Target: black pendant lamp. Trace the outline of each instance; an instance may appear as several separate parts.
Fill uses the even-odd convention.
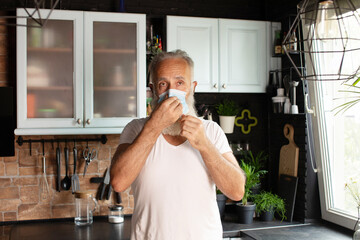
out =
[[[345,81],[360,78],[360,6],[359,1],[353,3],[351,0],[304,0],[298,4],[298,13],[289,31],[283,41],[282,45],[286,54],[302,80],[315,81],[328,81],[341,80]],[[290,56],[295,53],[301,54],[302,68],[298,68]],[[304,59],[307,65],[305,69]],[[358,4],[357,7],[354,3]]]
[[[46,24],[52,12],[59,4],[60,0],[34,0],[30,1],[20,0],[15,2],[15,7],[7,9],[1,9],[3,10],[0,15],[0,25],[11,26],[37,27],[41,28]],[[13,11],[17,8],[23,8],[28,16],[22,17],[10,15],[2,15],[2,13],[7,13],[7,11]],[[25,18],[33,21],[27,21],[27,24],[18,24],[15,20],[18,18]],[[45,9],[50,10],[45,14],[40,12],[41,9]],[[27,8],[30,6],[32,8]]]

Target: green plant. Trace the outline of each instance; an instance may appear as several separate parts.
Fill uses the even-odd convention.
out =
[[[268,171],[264,170],[255,171],[255,167],[250,164],[247,163],[243,160],[241,160],[241,167],[243,170],[246,176],[245,190],[244,195],[242,199],[242,204],[247,206],[249,198],[253,197],[252,196],[252,188],[261,182],[260,181],[260,180],[263,175]]]
[[[224,99],[222,103],[217,104],[215,107],[219,116],[236,116],[238,113],[240,109],[236,103],[235,102],[235,101],[227,99]]]
[[[334,108],[333,111],[336,110],[338,111],[334,114],[336,115],[342,112],[344,113],[345,112],[350,108],[359,103],[360,103],[360,87],[356,85],[360,82],[360,77],[357,78],[355,77],[356,80],[351,84],[346,83],[350,81],[353,79],[346,80],[344,84],[343,85],[348,87],[348,90],[339,90],[338,92],[342,93],[346,93],[352,96],[347,97],[353,99],[340,105]]]
[[[259,153],[254,156],[254,155],[251,150],[250,151],[244,152],[243,156],[244,160],[255,168],[255,172],[259,171],[264,169],[266,162],[268,158],[268,155],[263,152],[265,151],[260,151]]]
[[[350,193],[354,199],[358,207],[360,207],[360,185],[358,181],[353,178],[350,178],[346,184],[345,183],[345,187]]]
[[[268,211],[273,211],[277,213],[282,219],[282,220],[286,219],[285,213],[286,213],[285,205],[284,200],[277,195],[270,192],[262,191],[261,193],[254,196],[253,195],[254,202],[256,205],[256,209],[255,211],[259,214]]]

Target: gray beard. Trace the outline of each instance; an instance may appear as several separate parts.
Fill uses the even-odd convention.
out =
[[[175,123],[169,126],[162,130],[162,134],[167,135],[175,136],[179,136],[181,132],[180,117]],[[197,117],[196,111],[195,108],[195,103],[194,94],[192,91],[186,99],[187,106],[188,104],[189,112],[185,115],[190,115],[192,116]],[[151,104],[153,109],[155,108],[157,104],[158,99],[157,97],[153,99],[152,104]]]

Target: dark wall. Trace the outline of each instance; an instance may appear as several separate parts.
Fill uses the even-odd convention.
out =
[[[297,10],[296,6],[301,1],[297,0],[241,0],[171,0],[123,0],[125,11],[131,13],[144,13],[148,15],[158,16],[175,15],[205,17],[228,18],[277,21],[280,20],[289,13],[295,14]],[[119,10],[121,0],[60,0],[57,8],[71,10],[94,11],[98,11],[115,12]],[[23,7],[22,3],[27,3],[26,7],[33,7],[33,1],[19,0],[0,0],[1,10],[13,10],[17,7]],[[49,7],[49,1],[44,1],[48,3],[45,7]]]

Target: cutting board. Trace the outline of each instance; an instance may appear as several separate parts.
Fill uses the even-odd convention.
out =
[[[285,175],[281,174],[279,179],[278,186],[278,194],[284,201],[285,205],[286,213],[285,213],[287,221],[292,222],[294,213],[294,209],[296,196],[298,182],[298,178],[297,177]]]
[[[279,176],[282,174],[297,177],[298,167],[299,149],[295,143],[293,137],[294,139],[294,129],[292,125],[290,124],[285,124],[283,131],[284,132],[284,136],[289,140],[289,144],[282,146],[280,150],[279,171]]]

